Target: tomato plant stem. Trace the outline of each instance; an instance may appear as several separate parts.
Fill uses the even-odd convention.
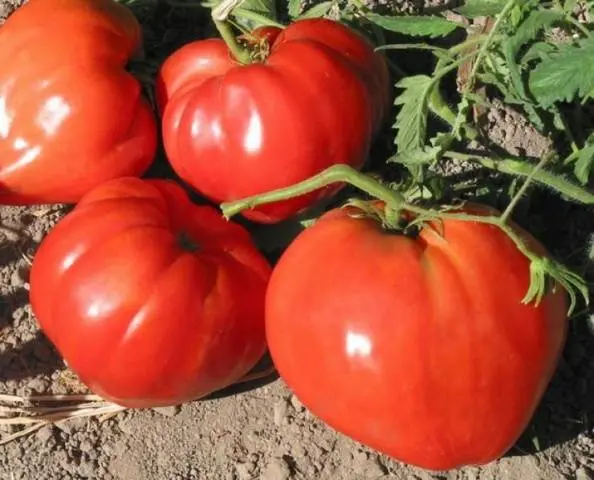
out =
[[[385,186],[369,176],[362,174],[355,169],[346,165],[334,165],[316,175],[294,185],[253,196],[233,202],[222,203],[220,207],[225,217],[229,218],[247,209],[251,209],[260,205],[282,201],[309,193],[336,183],[348,183],[376,198],[383,201],[395,209],[399,209],[406,205],[405,198],[400,193]]]
[[[250,63],[250,56],[248,51],[239,44],[230,24],[226,21],[214,20],[214,23],[222,38],[226,44],[233,56],[239,63],[246,64]]]
[[[577,202],[590,205],[594,204],[594,194],[565,179],[546,170],[540,169],[535,172],[532,164],[509,158],[496,159],[478,155],[473,155],[452,151],[443,152],[443,157],[463,161],[476,162],[487,168],[511,175],[523,177],[533,174],[533,181],[547,187]]]
[[[391,217],[397,216],[400,211],[405,210],[417,215],[416,223],[441,219],[449,219],[490,224],[502,230],[514,243],[520,252],[524,254],[530,262],[530,286],[522,303],[540,302],[548,290],[547,275],[567,290],[571,300],[569,312],[574,310],[578,292],[588,303],[588,287],[581,277],[564,266],[551,259],[539,256],[528,247],[519,231],[507,222],[508,212],[501,216],[492,216],[474,215],[463,211],[453,212],[443,209],[434,210],[407,203],[403,195],[381,183],[372,177],[346,165],[334,165],[308,179],[287,187],[231,202],[227,202],[220,205],[223,214],[227,219],[245,210],[262,205],[286,200],[309,193],[336,183],[347,183],[356,187],[378,200],[385,202],[387,208],[394,211],[389,213]],[[532,168],[532,176],[536,176],[540,170]],[[524,189],[529,185],[531,178],[527,177]]]
[[[250,55],[248,50],[240,45],[234,32],[228,20],[228,18],[232,11],[241,4],[245,0],[222,0],[217,6],[212,9],[211,13],[214,23],[222,38],[235,58],[239,63],[246,64],[250,63]]]
[[[513,211],[529,187],[538,171],[540,171],[545,164],[550,160],[553,154],[544,155],[537,165],[533,167],[531,171],[527,176],[523,184],[518,191],[514,196],[501,216],[499,220],[503,223],[507,223],[508,219],[512,215]]]
[[[502,22],[516,5],[516,0],[508,0],[504,7],[498,15],[486,39],[482,44],[479,50],[478,55],[475,60],[468,78],[465,90],[465,92],[469,92],[473,90],[475,81],[479,68],[498,32],[500,26]]]
[[[447,123],[452,127],[456,126],[457,114],[452,110],[443,97],[438,84],[434,87],[429,100],[429,107],[432,112]],[[464,133],[468,140],[474,140],[478,138],[478,133],[476,129],[470,125],[466,124],[463,127]]]

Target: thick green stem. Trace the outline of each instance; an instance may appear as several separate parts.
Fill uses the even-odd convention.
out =
[[[253,208],[262,205],[281,201],[303,195],[336,183],[348,183],[376,198],[383,201],[391,207],[398,210],[406,206],[405,198],[399,193],[383,185],[371,177],[364,174],[349,166],[342,165],[335,165],[308,179],[288,187],[279,189],[233,202],[222,203],[220,207],[225,217],[229,218],[244,210]]]
[[[434,87],[429,100],[429,107],[432,112],[433,113],[446,122],[452,127],[454,127],[456,122],[457,116],[455,112],[451,109],[443,97],[438,85]],[[478,131],[473,127],[469,125],[465,125],[463,128],[465,135],[468,140],[474,140],[478,138]]]
[[[539,162],[531,171],[527,176],[523,184],[519,190],[516,194],[512,199],[507,207],[501,216],[502,223],[506,223],[512,214],[515,208],[521,199],[528,189],[534,178],[542,168],[550,159],[553,155],[551,154],[544,156]]]
[[[214,23],[222,38],[224,40],[233,56],[239,63],[246,64],[250,63],[250,55],[248,50],[240,45],[234,32],[230,24],[227,19],[233,10],[246,0],[222,0],[216,7],[212,9],[211,15],[213,19]]]
[[[250,56],[248,50],[241,46],[237,40],[237,38],[232,29],[231,25],[226,21],[222,21],[214,20],[214,23],[222,38],[224,40],[233,56],[239,63],[246,64],[250,63]]]
[[[487,168],[504,173],[516,176],[527,177],[532,174],[534,181],[555,191],[579,203],[590,205],[594,204],[594,193],[588,191],[569,181],[546,170],[542,170],[534,171],[534,167],[532,164],[508,158],[497,159],[476,155],[472,155],[451,151],[443,152],[443,157],[462,161],[466,161],[478,163]]]
[[[443,97],[439,88],[440,82],[443,77],[460,66],[473,58],[478,52],[472,52],[447,65],[437,68],[433,75],[432,84],[432,88],[428,103],[429,108],[433,113],[453,127],[456,122],[456,115],[451,109]],[[464,130],[468,138],[471,140],[478,138],[478,132],[471,126],[465,126]]]

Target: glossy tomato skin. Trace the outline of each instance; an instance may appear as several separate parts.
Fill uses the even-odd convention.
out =
[[[509,239],[494,226],[450,220],[443,221],[443,237],[430,228],[424,229],[417,240],[385,232],[373,219],[351,218],[346,210],[331,210],[290,245],[275,268],[269,284],[266,303],[266,329],[270,353],[281,376],[310,411],[336,429],[358,441],[406,463],[434,470],[445,470],[469,464],[485,464],[502,456],[515,442],[528,423],[556,367],[565,339],[567,326],[565,293],[559,289],[547,295],[538,307],[520,304],[529,284],[529,263]],[[523,232],[533,249],[544,252],[538,242]]]
[[[193,205],[180,187],[168,181],[121,178],[107,183],[89,192],[79,203],[45,238],[34,258],[30,281],[30,302],[42,329],[71,367],[93,391],[107,399],[128,407],[148,407],[177,404],[203,396],[235,382],[253,367],[265,352],[264,317],[264,299],[270,268],[264,257],[258,252],[246,230],[237,224],[226,222],[213,207]]]
[[[138,22],[127,8],[111,0],[31,0],[10,16],[0,29],[0,163],[0,204],[74,203],[87,191],[110,179],[122,176],[139,176],[148,168],[155,154],[157,134],[155,119],[150,106],[142,97],[140,83],[124,69],[127,62],[141,46],[141,31]]]
[[[157,80],[157,97],[163,116],[163,136],[166,153],[174,169],[186,182],[206,196],[217,202],[230,201],[293,184],[309,177],[334,164],[344,163],[359,169],[364,164],[373,135],[379,128],[389,106],[390,90],[388,71],[384,60],[360,34],[337,22],[322,19],[297,21],[275,35],[271,28],[257,34],[273,40],[269,47],[270,52],[265,61],[246,65],[237,65],[222,39],[209,39],[186,44],[164,62]],[[332,188],[244,212],[245,217],[264,223],[272,223],[288,218],[337,190]]]

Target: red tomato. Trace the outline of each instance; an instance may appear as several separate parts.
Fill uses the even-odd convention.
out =
[[[388,70],[383,59],[361,35],[340,23],[324,19],[309,19],[296,22],[276,34],[270,27],[254,34],[272,39],[266,59],[241,66],[232,57],[222,39],[208,39],[187,44],[168,58],[162,66],[157,83],[157,96],[163,112],[163,134],[166,153],[175,171],[193,187],[216,202],[230,201],[297,183],[334,164],[344,163],[359,168],[364,164],[372,136],[378,129],[389,105],[390,91]],[[310,206],[321,197],[331,194],[335,187],[245,212],[246,218],[265,223],[273,223],[287,218]]]
[[[234,383],[254,366],[265,352],[264,317],[264,298],[271,267],[253,244],[247,231],[237,224],[226,222],[213,207],[193,205],[180,187],[167,181],[119,178],[92,190],[44,239],[34,259],[30,281],[30,302],[42,329],[71,367],[93,391],[105,398],[129,407],[148,407],[177,404],[200,397]]]
[[[345,210],[332,210],[299,236],[283,254],[270,279],[266,303],[266,329],[270,353],[282,378],[308,408],[330,426],[356,440],[404,462],[429,469],[444,470],[468,464],[484,464],[501,456],[513,445],[529,421],[555,369],[564,344],[567,326],[565,293],[559,289],[547,295],[539,306],[521,304],[529,284],[529,262],[512,241],[495,226],[449,219],[443,221],[443,238],[432,228],[424,228],[417,239],[387,232],[373,219],[354,218]],[[522,233],[535,252],[545,252],[534,238]]]
[[[0,29],[0,181],[0,204],[65,203],[75,202],[90,189],[110,179],[122,176],[139,176],[149,167],[156,150],[157,130],[152,110],[142,97],[140,83],[125,70],[126,63],[141,46],[141,29],[135,18],[127,8],[111,0],[31,0],[12,14]]]

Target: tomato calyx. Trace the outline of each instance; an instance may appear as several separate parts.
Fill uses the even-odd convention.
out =
[[[183,250],[190,253],[194,253],[200,250],[200,244],[192,238],[192,236],[188,232],[182,231],[177,234],[177,245]]]
[[[409,229],[410,215],[400,209],[394,208],[381,201],[373,200],[365,200],[354,198],[346,202],[341,208],[348,210],[348,215],[352,218],[365,218],[370,219],[380,224],[382,229],[387,232],[405,235],[411,234],[411,230]]]
[[[250,59],[249,63],[264,63],[270,54],[271,52],[271,41],[265,37],[259,37],[251,33],[244,33],[237,38],[244,45],[245,45]]]
[[[235,9],[239,9],[244,0],[222,0],[212,8],[211,15],[214,23],[222,38],[236,61],[241,64],[263,63],[269,55],[271,50],[271,45],[284,27],[284,25],[279,24],[259,14],[247,10],[243,12],[246,17],[264,24],[264,26],[259,27],[250,32],[243,31],[240,35],[236,36],[233,31],[231,23],[228,18]]]

